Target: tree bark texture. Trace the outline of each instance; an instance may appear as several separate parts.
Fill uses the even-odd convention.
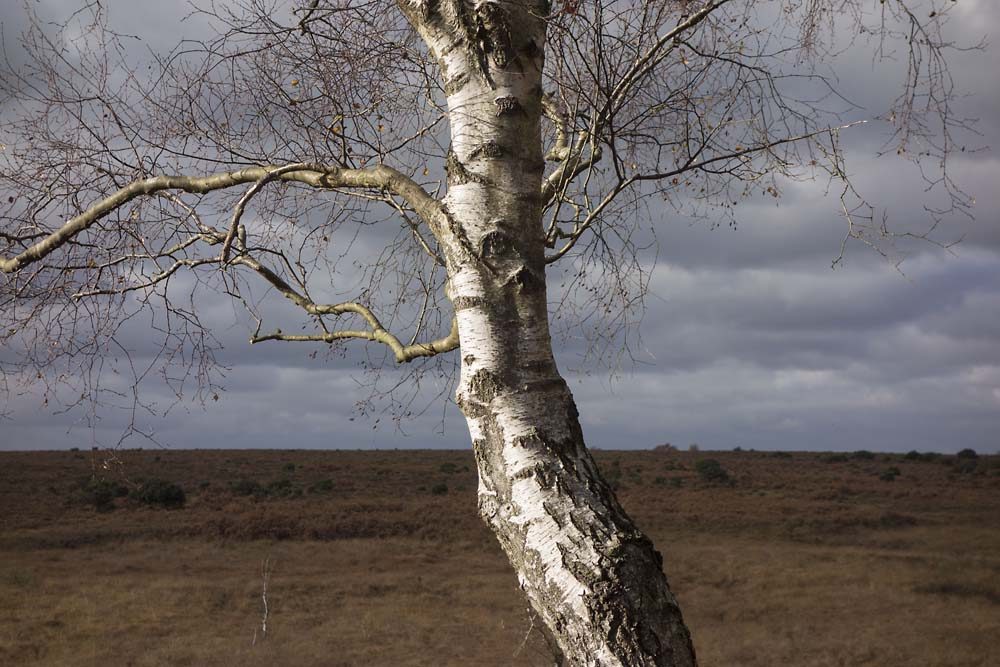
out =
[[[437,232],[449,270],[448,296],[455,307],[461,346],[461,378],[456,398],[468,422],[479,472],[478,502],[481,514],[498,537],[534,610],[543,620],[565,663],[573,665],[651,665],[681,667],[696,664],[689,634],[662,570],[662,557],[621,508],[585,446],[573,397],[555,366],[548,323],[541,190],[544,164],[540,129],[546,2],[473,2],[469,0],[400,0],[400,5],[438,62],[447,95],[451,137],[448,159],[448,191],[444,200],[446,223]]]

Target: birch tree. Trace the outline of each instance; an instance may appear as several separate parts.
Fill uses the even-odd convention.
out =
[[[358,344],[386,351],[381,360],[421,369],[450,356],[460,369],[455,401],[466,418],[479,473],[478,508],[511,562],[525,595],[545,626],[558,661],[574,665],[695,665],[693,645],[656,548],[624,511],[588,453],[573,396],[555,364],[550,327],[553,310],[581,317],[607,352],[619,350],[642,301],[647,265],[638,259],[645,223],[664,224],[683,211],[722,225],[736,221],[739,200],[764,193],[777,198],[791,178],[825,178],[844,203],[845,237],[883,250],[892,233],[846,176],[839,139],[852,123],[868,118],[839,95],[828,62],[836,49],[898,59],[903,74],[895,104],[877,117],[891,129],[885,149],[924,165],[929,185],[944,192],[947,207],[930,211],[929,227],[972,204],[949,178],[946,159],[963,119],[954,117],[944,27],[956,2],[903,0],[562,0],[240,0],[195,10],[218,34],[136,62],[131,37],[114,33],[100,2],[88,2],[61,27],[33,20],[2,77],[0,267],[1,338],[19,357],[2,368],[5,383],[84,377],[80,400],[99,394],[105,357],[128,352],[118,341],[124,323],[149,310],[162,346],[156,362],[183,370],[163,377],[212,392],[212,339],[196,303],[199,293],[228,294],[254,316],[251,344],[294,342],[320,347]],[[284,298],[302,312],[292,324],[269,321],[268,300]],[[357,291],[347,299],[327,300],[346,285]],[[382,245],[354,247],[367,236]]]

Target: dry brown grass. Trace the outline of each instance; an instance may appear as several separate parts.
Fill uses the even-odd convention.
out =
[[[508,565],[475,513],[475,475],[470,452],[127,451],[106,471],[90,453],[0,453],[0,665],[544,665],[544,641],[532,627]],[[702,665],[874,665],[1000,665],[1000,467],[996,458],[982,456],[971,474],[941,462],[911,462],[897,456],[825,461],[822,455],[797,453],[788,458],[763,453],[598,452],[598,461],[619,486],[622,502],[657,542],[693,632]],[[81,482],[96,471],[115,480],[158,477],[181,483],[189,501],[182,510],[152,509],[121,498],[111,512],[96,512],[82,497]],[[250,646],[261,617],[260,561],[267,557],[277,565],[270,581],[269,635]],[[731,473],[731,486],[701,481],[694,462],[715,457]],[[287,478],[273,489],[292,496],[237,496],[230,487],[243,479],[266,485]],[[902,472],[893,482],[878,479],[891,466]],[[325,479],[330,490],[307,491]],[[449,492],[431,493],[442,482]]]

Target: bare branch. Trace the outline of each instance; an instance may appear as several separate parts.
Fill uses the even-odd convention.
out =
[[[645,173],[637,173],[616,183],[601,200],[571,232],[562,236],[569,240],[557,251],[546,258],[546,263],[552,263],[557,261],[568,253],[582,236],[600,217],[603,212],[617,196],[633,184],[645,181],[659,181],[679,176],[687,172],[701,169],[717,163],[735,160],[761,152],[765,152],[782,145],[804,141],[822,135],[830,134],[866,123],[866,119],[835,127],[831,127],[800,135],[776,140],[699,161],[690,160],[676,169],[663,172]]]
[[[156,274],[146,281],[116,289],[95,289],[76,292],[72,296],[76,299],[101,295],[118,295],[149,288],[170,278],[180,269],[185,267],[190,268],[217,263],[216,258],[199,260],[189,259],[176,261],[166,269]]]
[[[301,335],[285,334],[278,330],[271,334],[251,336],[251,344],[272,340],[291,342],[321,342],[330,343],[345,339],[360,339],[386,344],[393,352],[398,363],[405,363],[421,357],[430,357],[460,348],[457,320],[453,319],[451,330],[447,336],[431,341],[403,345],[396,336],[381,328],[374,328],[370,330],[339,330],[315,334],[307,334]],[[352,303],[345,303],[334,306],[324,306],[332,311],[340,308],[342,312],[361,312],[367,310],[363,305]]]
[[[322,171],[322,167],[318,168],[314,165],[307,163],[295,163],[271,170],[254,184],[238,202],[234,210],[229,230],[224,240],[220,257],[221,263],[227,263],[229,259],[230,248],[237,235],[241,218],[250,199],[266,185],[285,174],[297,171]]]
[[[250,340],[251,344],[268,340],[303,341],[317,341],[330,342],[343,339],[356,338],[383,343],[393,351],[397,362],[407,362],[419,357],[431,356],[456,349],[459,345],[457,321],[453,321],[451,332],[446,337],[426,343],[417,343],[405,345],[394,335],[387,331],[379,319],[367,306],[354,302],[347,302],[336,304],[317,304],[307,297],[294,289],[283,279],[272,270],[247,255],[239,255],[232,260],[232,264],[241,264],[257,272],[285,297],[313,316],[352,314],[360,316],[371,330],[355,331],[351,330],[327,332],[321,334],[301,336],[291,336],[278,332],[265,336],[254,335]]]
[[[37,243],[10,259],[0,259],[0,272],[12,273],[45,257],[110,213],[138,197],[166,190],[181,190],[186,192],[202,194],[250,182],[265,183],[274,178],[274,172],[281,172],[275,177],[281,180],[298,182],[324,189],[351,187],[384,189],[403,198],[434,229],[439,228],[444,215],[441,205],[415,182],[400,172],[382,165],[369,169],[346,169],[312,164],[308,167],[285,171],[283,167],[254,167],[231,172],[199,177],[187,176],[159,176],[134,182],[94,205],[69,221]],[[234,213],[234,222],[238,225],[239,216]],[[252,188],[250,196],[258,190]]]
[[[731,0],[716,0],[707,4],[703,8],[683,19],[672,29],[663,35],[640,57],[636,61],[632,67],[621,75],[608,100],[597,116],[599,125],[603,124],[609,116],[613,115],[622,101],[637,84],[668,56],[675,45],[674,41],[681,35],[695,27]]]

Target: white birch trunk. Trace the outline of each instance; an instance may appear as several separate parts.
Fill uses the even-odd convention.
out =
[[[455,308],[461,343],[461,379],[456,398],[468,421],[479,472],[479,509],[507,553],[528,599],[545,624],[561,660],[572,665],[695,665],[694,653],[676,601],[663,575],[660,555],[626,515],[598,471],[585,445],[571,393],[555,367],[548,325],[540,190],[544,165],[540,134],[542,70],[547,7],[540,2],[472,2],[468,0],[399,1],[440,65],[448,101],[452,145],[448,160],[449,188],[445,200],[448,222],[439,234],[449,269],[449,296]]]

